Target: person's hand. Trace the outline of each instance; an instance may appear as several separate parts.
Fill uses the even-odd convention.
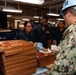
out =
[[[54,50],[50,50],[52,51],[51,54],[54,54],[58,51]]]
[[[39,42],[37,43],[38,42],[34,43],[34,47],[35,46],[37,50],[43,50],[43,44]]]
[[[55,45],[51,45],[51,50],[52,52],[50,53],[54,54],[58,51],[58,47]]]
[[[34,47],[36,47],[37,43],[36,41],[34,44]]]
[[[50,69],[46,71],[45,70],[44,74],[41,75],[48,75],[50,70]],[[51,74],[50,73],[50,75],[51,75]]]

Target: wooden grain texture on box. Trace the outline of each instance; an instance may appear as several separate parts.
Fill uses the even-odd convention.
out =
[[[41,67],[47,66],[48,65],[53,64],[56,59],[56,56],[51,54],[47,54],[47,56],[44,55],[46,54],[41,53],[38,51],[36,51],[37,57],[38,66]]]
[[[1,48],[0,57],[1,55],[0,59],[1,63],[0,61],[0,68],[2,72],[2,75],[32,75],[30,74],[35,73],[37,66],[36,52],[36,48],[35,48],[33,43],[31,42],[29,42],[21,40],[14,40],[12,41],[4,41],[3,44],[0,44],[0,50]]]

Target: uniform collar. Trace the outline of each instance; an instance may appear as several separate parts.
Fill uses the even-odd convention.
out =
[[[62,39],[69,33],[72,32],[76,25],[76,21],[72,24],[64,31]]]

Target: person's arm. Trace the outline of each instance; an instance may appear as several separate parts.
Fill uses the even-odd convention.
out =
[[[47,72],[47,75],[74,75],[74,74],[76,70],[76,34],[75,30],[73,34],[73,32],[69,33],[68,32],[68,37],[64,39],[60,45],[61,46],[60,51],[57,55],[56,61],[54,63],[50,71]],[[68,44],[67,45],[67,43],[68,43]]]
[[[53,74],[51,75],[74,75],[75,71],[76,59],[73,59],[75,58],[70,56],[74,54],[75,56],[76,54],[76,53],[72,53],[71,52],[67,53],[67,55],[64,55],[63,59],[61,54],[60,57],[58,54],[57,56],[58,60],[57,58],[56,60],[52,67],[50,71],[49,70],[47,74],[49,75]],[[75,48],[75,50],[76,50],[76,49]],[[68,55],[69,55],[69,56],[68,57]]]
[[[51,40],[50,39],[46,42],[48,42],[48,46],[50,49],[51,44]]]
[[[37,50],[42,50],[46,52],[49,51],[45,48],[44,48],[42,43],[39,43],[35,42],[34,45],[35,46]]]
[[[21,39],[24,40],[29,41],[29,40],[25,34],[24,34],[23,30],[22,30],[18,32],[17,35],[17,39]]]

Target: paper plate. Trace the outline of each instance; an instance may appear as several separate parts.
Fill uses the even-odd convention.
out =
[[[48,49],[47,50],[49,51],[46,52],[42,50],[39,50],[39,52],[44,53],[51,53],[52,51]]]
[[[4,43],[5,42],[0,42],[0,44]]]

